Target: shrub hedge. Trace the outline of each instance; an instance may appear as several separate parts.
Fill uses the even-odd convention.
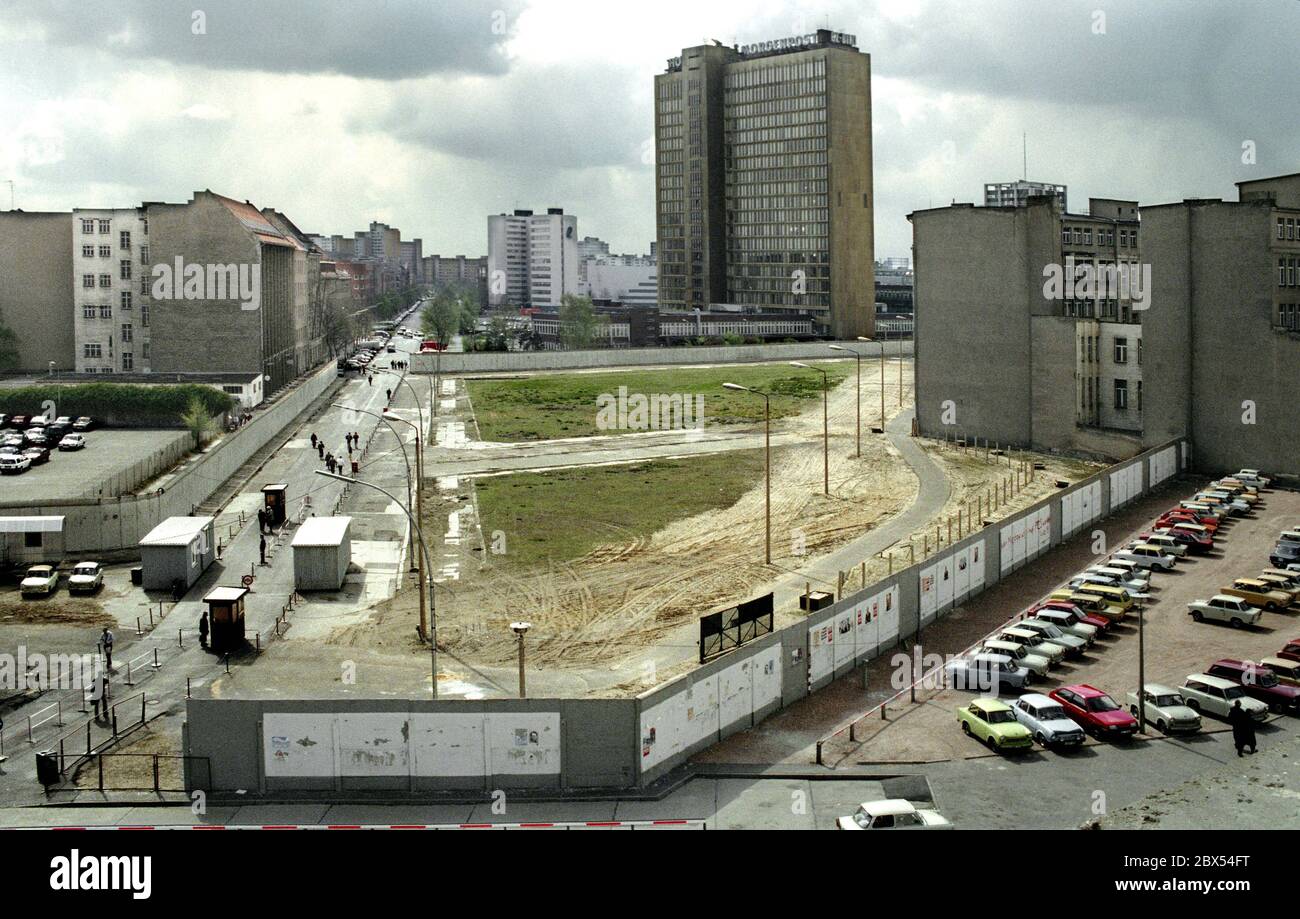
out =
[[[146,418],[179,422],[180,416],[187,410],[190,400],[196,398],[214,415],[228,411],[235,405],[235,398],[210,386],[197,384],[153,385],[136,385],[116,383],[92,383],[72,385],[35,385],[10,389],[0,388],[0,414],[24,414],[39,413],[47,400],[53,402],[58,415],[121,419]]]

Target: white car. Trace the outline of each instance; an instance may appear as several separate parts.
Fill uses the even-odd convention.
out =
[[[1170,535],[1153,533],[1145,538],[1144,542],[1148,545],[1157,547],[1167,554],[1180,558],[1186,557],[1187,546]]]
[[[1124,576],[1129,580],[1144,585],[1143,589],[1150,586],[1152,572],[1130,561],[1111,558],[1093,568],[1099,568],[1119,570],[1125,572]]]
[[[1036,677],[1046,677],[1051,666],[1051,662],[1044,656],[1031,653],[1025,646],[1010,642],[993,639],[985,642],[981,653],[1006,655],[1016,664],[1027,669]]]
[[[26,471],[30,468],[31,464],[30,458],[23,454],[5,454],[0,456],[0,474],[20,474]]]
[[[83,449],[86,445],[86,441],[83,435],[74,433],[65,436],[59,441],[58,448],[61,451],[73,451]]]
[[[1225,679],[1204,674],[1189,675],[1179,691],[1189,708],[1195,711],[1208,713],[1226,719],[1235,703],[1240,700],[1242,708],[1256,721],[1264,721],[1268,715],[1268,705],[1248,696],[1242,687]]]
[[[918,809],[910,802],[900,799],[889,799],[862,803],[854,814],[838,818],[837,828],[843,830],[888,829],[952,829],[952,824],[936,811],[929,809]]]
[[[1089,644],[1088,640],[1065,632],[1051,623],[1032,618],[1028,618],[1017,622],[1017,628],[1032,631],[1038,634],[1044,641],[1064,647],[1068,656],[1075,656],[1082,654],[1087,648]]]
[[[1179,733],[1200,731],[1201,721],[1199,714],[1188,706],[1178,691],[1159,684],[1147,683],[1144,689],[1143,707],[1146,723],[1154,724],[1161,733]],[[1135,718],[1139,717],[1137,693],[1128,693],[1129,711]]]
[[[1089,584],[1119,588],[1125,590],[1135,599],[1148,599],[1149,595],[1143,586],[1139,586],[1134,582],[1123,579],[1113,574],[1103,574],[1099,572],[1086,572],[1075,577],[1069,582],[1072,589],[1077,590]]]
[[[944,668],[948,676],[948,685],[955,689],[987,693],[1003,686],[1019,689],[1026,687],[1033,677],[1027,668],[1020,666],[1007,655],[981,652],[966,658],[958,658],[947,663]]]
[[[1257,488],[1267,488],[1271,483],[1271,479],[1261,474],[1259,470],[1251,469],[1243,469],[1231,477],[1245,484],[1253,486]]]
[[[68,580],[68,589],[70,593],[84,592],[91,593],[99,589],[103,582],[103,569],[99,562],[78,562],[73,568]]]
[[[1049,622],[1066,633],[1075,635],[1086,640],[1091,644],[1096,640],[1098,630],[1096,626],[1083,621],[1081,617],[1061,609],[1046,607],[1036,611],[1034,618],[1040,621]]]
[[[1157,547],[1149,545],[1142,541],[1134,545],[1116,552],[1115,557],[1122,560],[1130,561],[1139,566],[1150,569],[1172,570],[1176,563],[1176,558]]]
[[[1134,577],[1129,569],[1122,567],[1114,567],[1107,565],[1097,565],[1089,568],[1083,573],[1101,576],[1112,580],[1112,586],[1122,587],[1133,594],[1145,594],[1149,589],[1150,585],[1149,576],[1141,578]]]
[[[1207,600],[1198,599],[1188,604],[1189,614],[1196,623],[1208,620],[1226,622],[1236,629],[1246,625],[1256,625],[1262,617],[1263,611],[1251,605],[1245,599],[1224,595],[1216,595]]]
[[[57,570],[51,566],[39,565],[30,567],[20,585],[20,592],[23,597],[44,596],[49,596],[57,589],[58,581]]]
[[[1014,716],[1019,723],[1032,732],[1035,741],[1043,746],[1078,746],[1085,741],[1086,735],[1076,722],[1069,718],[1060,704],[1046,695],[1032,693],[1020,696],[1011,706]]]
[[[997,636],[999,640],[1008,641],[1025,646],[1032,653],[1047,657],[1054,666],[1064,658],[1066,651],[1066,647],[1046,640],[1035,631],[1016,627],[1006,629]]]

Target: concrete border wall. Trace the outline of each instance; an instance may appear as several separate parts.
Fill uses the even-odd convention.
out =
[[[568,351],[443,353],[439,362],[437,355],[427,353],[411,355],[411,372],[429,374],[440,368],[441,373],[509,372],[656,365],[686,365],[770,362],[797,360],[845,358],[852,359],[852,355],[831,351],[828,345],[836,344],[859,351],[866,357],[877,358],[881,346],[874,343],[848,341],[726,346]],[[899,341],[885,342],[885,358],[896,358],[899,352]],[[901,342],[903,356],[912,356],[912,341]]]
[[[263,794],[326,796],[364,787],[398,792],[426,788],[478,793],[492,788],[617,789],[649,785],[684,765],[693,754],[748,728],[920,634],[925,627],[1071,537],[1062,535],[1067,518],[1077,535],[1150,490],[1152,466],[1171,475],[1190,469],[1190,444],[1176,440],[1104,470],[1006,518],[979,529],[931,556],[811,615],[633,699],[400,702],[389,700],[265,701],[191,700],[188,705],[186,754],[211,758],[214,791],[259,790]],[[406,713],[450,719],[478,716],[549,713],[560,717],[559,771],[544,778],[496,773],[462,777],[460,784],[392,776],[377,785],[338,774],[293,783],[266,780],[261,729],[266,712],[332,715],[351,713]],[[1120,485],[1112,500],[1112,481]]]
[[[192,463],[167,484],[162,493],[141,496],[127,495],[112,499],[45,504],[40,502],[7,503],[0,507],[0,513],[11,515],[65,517],[65,550],[67,554],[110,552],[135,548],[141,538],[163,520],[173,516],[188,516],[333,384],[337,378],[335,362],[331,361],[287,392],[240,430],[227,435],[199,459]]]

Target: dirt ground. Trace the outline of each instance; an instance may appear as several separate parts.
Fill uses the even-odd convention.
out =
[[[510,664],[518,651],[507,624],[524,617],[533,623],[528,652],[530,666],[625,669],[644,658],[647,648],[673,640],[672,633],[708,611],[752,597],[776,577],[869,532],[894,517],[912,502],[919,486],[915,475],[886,439],[869,431],[879,422],[880,386],[878,375],[864,367],[862,397],[862,456],[855,457],[855,382],[853,376],[832,391],[830,401],[830,497],[823,494],[822,406],[812,403],[798,416],[773,424],[773,433],[796,433],[801,443],[773,449],[772,538],[773,568],[762,564],[764,529],[764,484],[761,479],[732,507],[679,520],[647,538],[612,540],[583,558],[516,575],[487,565],[439,588],[439,640],[459,657],[487,666]],[[927,539],[933,552],[935,525],[947,543],[947,516],[963,514],[1014,471],[1005,461],[934,442],[928,452],[951,477],[951,494],[943,515],[913,536],[915,558],[922,557]],[[411,646],[414,593],[406,590],[359,624],[335,632],[329,643],[362,648]],[[997,519],[1054,492],[1056,478],[1076,480],[1093,469],[1071,461],[1025,455],[1049,465],[993,514],[983,509],[984,519]],[[885,389],[886,414],[891,419],[901,411],[897,380],[891,367]],[[887,574],[890,561],[879,557],[867,565],[868,584]],[[893,555],[895,568],[909,563],[905,542]]]

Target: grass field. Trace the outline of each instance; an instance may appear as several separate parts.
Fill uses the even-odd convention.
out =
[[[510,442],[589,436],[620,432],[600,429],[597,422],[598,400],[602,394],[616,395],[625,386],[629,394],[658,394],[703,395],[705,425],[752,424],[763,420],[763,400],[755,395],[722,389],[724,381],[755,388],[771,393],[773,419],[800,412],[821,393],[822,375],[780,363],[716,367],[542,376],[510,380],[470,380],[467,384],[483,441]],[[813,364],[827,371],[832,388],[854,372],[851,360]]]
[[[506,554],[493,560],[518,571],[552,561],[563,562],[578,559],[602,544],[621,544],[648,537],[671,521],[733,504],[763,476],[763,450],[748,450],[712,455],[618,466],[576,468],[540,474],[524,473],[476,480],[480,518],[485,534],[500,531],[506,535]]]

